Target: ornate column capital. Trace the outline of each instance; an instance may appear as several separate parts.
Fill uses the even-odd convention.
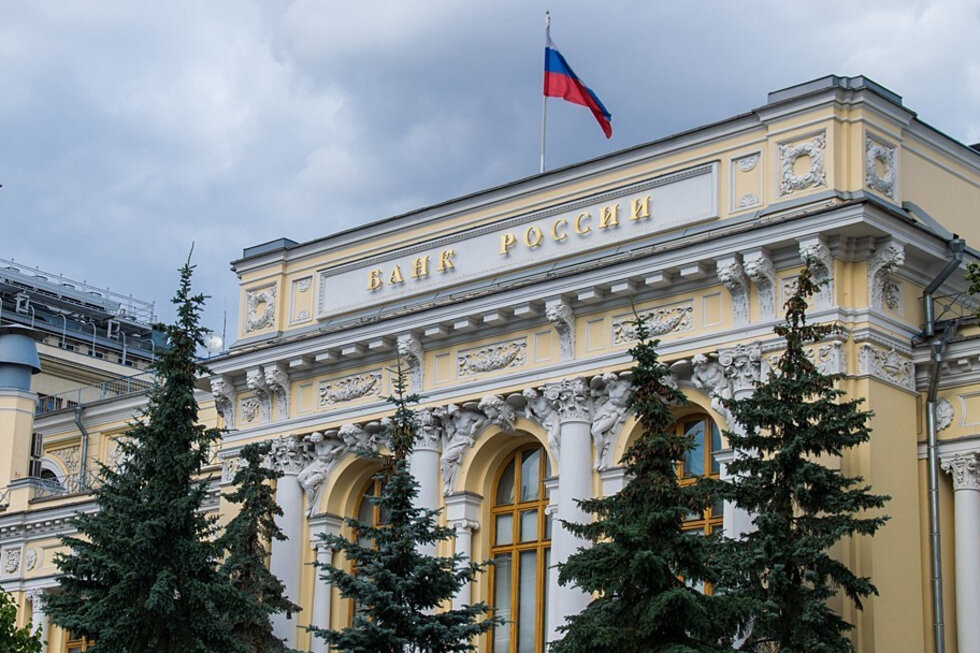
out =
[[[557,383],[548,384],[544,389],[544,396],[551,402],[558,414],[560,422],[591,422],[593,415],[593,399],[589,385],[583,377],[578,377],[571,379],[564,379]]]
[[[980,491],[980,452],[967,452],[942,457],[940,462],[941,468],[952,476],[954,491],[967,490]]]
[[[454,530],[456,537],[459,537],[465,535],[469,535],[474,531],[479,529],[479,522],[475,520],[465,519],[448,520],[447,525]]]
[[[415,450],[441,451],[441,446],[444,435],[444,429],[440,412],[434,408],[422,408],[416,412],[417,426],[417,437],[415,445]]]
[[[270,449],[266,459],[266,464],[286,475],[296,476],[312,461],[312,448],[309,442],[299,439],[293,434],[288,434],[273,439],[270,444]]]
[[[729,382],[734,398],[752,394],[761,377],[761,369],[762,355],[759,343],[754,342],[746,344],[739,344],[732,348],[719,350],[718,357],[718,362],[724,369],[725,376]]]

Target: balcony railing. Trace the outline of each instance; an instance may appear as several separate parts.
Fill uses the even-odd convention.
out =
[[[35,414],[41,415],[71,407],[80,404],[93,402],[109,398],[144,392],[153,386],[154,373],[150,372],[145,372],[140,374],[108,380],[96,385],[81,388],[52,395],[46,395],[39,398]]]
[[[63,480],[35,477],[30,479],[30,484],[33,489],[33,500],[70,496],[88,493],[100,483],[97,472],[90,470],[83,474],[74,474],[66,476]]]

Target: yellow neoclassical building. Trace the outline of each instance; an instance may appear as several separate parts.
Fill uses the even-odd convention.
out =
[[[241,285],[237,341],[211,362],[213,376],[200,382],[203,420],[228,429],[210,468],[215,492],[206,509],[230,519],[219,493],[234,472],[242,445],[273,440],[270,462],[285,472],[276,489],[288,540],[271,544],[271,565],[303,612],[274,625],[291,647],[325,652],[304,626],[343,626],[352,609],[308,564],[334,558],[317,535],[344,530],[342,516],[377,519],[364,497],[374,491],[375,462],[350,453],[354,447],[377,447],[397,356],[420,395],[421,438],[412,459],[423,505],[438,509],[457,537],[441,548],[497,563],[454,601],[486,601],[509,621],[478,642],[482,653],[541,651],[566,615],[583,608],[589,597],[557,584],[552,568],[580,544],[556,520],[586,520],[575,499],[614,493],[626,481],[618,461],[638,429],[626,410],[633,307],[649,318],[662,342],[661,353],[692,403],[676,413],[676,427],[692,434],[698,447],[683,464],[685,475],[723,475],[730,456],[723,431],[737,429],[719,399],[749,396],[782,347],[772,328],[807,256],[826,286],[811,308],[810,321],[838,323],[842,331],[811,349],[822,370],[846,375],[841,387],[875,412],[871,441],[826,463],[867,479],[878,493],[889,494],[889,521],[876,537],[847,540],[833,552],[859,574],[871,576],[879,591],[860,612],[839,600],[859,652],[980,650],[980,477],[980,339],[963,274],[980,241],[980,153],[919,120],[899,96],[864,77],[827,77],[770,93],[765,104],[735,117],[633,148],[307,242],[284,239],[247,248],[233,266]],[[139,392],[81,403],[82,419],[66,406],[35,416],[32,390],[8,386],[0,392],[0,492],[0,582],[22,605],[22,618],[44,625],[50,651],[80,650],[43,615],[43,593],[57,588],[52,560],[69,514],[93,508],[86,491],[42,492],[29,480],[31,432],[41,434],[33,458],[58,468],[57,451],[83,446],[89,461],[112,459],[115,441],[142,402]],[[751,526],[751,516],[725,504],[689,521],[690,529],[736,536]],[[0,358],[2,369],[30,364]]]

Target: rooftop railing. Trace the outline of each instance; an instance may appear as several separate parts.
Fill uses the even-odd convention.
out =
[[[153,386],[154,376],[153,372],[144,372],[136,375],[108,380],[98,384],[60,393],[53,395],[46,395],[39,398],[35,414],[41,415],[83,404],[110,398],[145,392]]]

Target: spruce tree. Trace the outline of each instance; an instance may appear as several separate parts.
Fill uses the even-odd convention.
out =
[[[199,321],[204,296],[191,294],[192,267],[189,261],[181,268],[179,286],[173,301],[177,308],[176,322],[166,328],[168,344],[154,363],[156,378],[146,406],[120,443],[125,462],[118,468],[100,467],[101,484],[93,491],[97,511],[77,514],[72,522],[79,535],[61,538],[69,552],[55,556],[61,592],[49,595],[46,604],[54,624],[96,643],[89,651],[119,653],[178,651],[184,653],[242,651],[230,636],[229,624],[220,607],[228,588],[217,573],[218,547],[208,539],[214,523],[200,512],[207,492],[207,480],[195,480],[220,432],[198,424],[198,406],[194,397],[196,376],[206,371],[197,361],[196,352],[204,333]]]
[[[284,512],[276,503],[271,483],[283,474],[262,464],[269,449],[268,443],[248,445],[241,450],[240,457],[242,462],[233,479],[236,490],[224,495],[227,500],[240,505],[239,513],[228,523],[218,543],[227,554],[220,568],[220,575],[230,583],[231,591],[226,598],[227,612],[235,638],[251,653],[278,653],[286,650],[283,641],[274,635],[270,617],[278,613],[293,614],[300,608],[285,597],[283,583],[273,575],[266,565],[267,554],[265,545],[275,539],[282,540],[287,539],[274,520]]]
[[[709,562],[717,537],[703,537],[683,531],[683,522],[690,513],[702,513],[712,502],[712,485],[709,479],[696,479],[690,484],[680,484],[677,471],[679,463],[693,446],[691,438],[670,428],[674,421],[671,407],[687,402],[684,396],[668,378],[669,370],[658,359],[655,341],[650,341],[645,320],[636,318],[637,344],[629,351],[634,359],[629,407],[643,429],[622,459],[629,482],[617,495],[581,501],[580,505],[596,518],[590,524],[564,524],[571,532],[590,541],[592,547],[579,549],[559,568],[559,583],[571,583],[596,596],[580,614],[570,616],[559,629],[564,636],[550,646],[550,653],[701,652],[729,650],[731,635],[737,631],[743,609],[740,603],[728,596],[705,594],[696,586],[715,580]]]
[[[847,536],[874,534],[888,518],[864,513],[882,508],[888,497],[873,494],[862,479],[825,466],[819,458],[838,455],[868,440],[870,412],[859,410],[860,399],[848,400],[836,384],[844,375],[822,374],[808,356],[806,347],[833,332],[833,326],[806,324],[807,300],[819,290],[807,264],[798,278],[796,289],[786,305],[786,322],[774,330],[785,339],[785,350],[774,369],[749,398],[728,401],[726,406],[745,432],[728,432],[728,442],[739,454],[728,466],[735,481],[729,488],[730,498],[753,516],[754,530],[733,543],[726,564],[728,592],[760,606],[742,650],[805,653],[834,653],[854,650],[846,632],[853,627],[826,604],[839,590],[860,609],[862,599],[877,592],[869,578],[857,576],[827,551]]]
[[[14,599],[0,587],[0,653],[41,653],[42,649],[41,632],[32,632],[30,626],[16,627],[17,608]]]
[[[334,566],[322,566],[323,579],[339,589],[341,596],[353,601],[356,609],[351,626],[338,630],[311,628],[317,636],[325,638],[335,650],[351,653],[437,653],[474,650],[473,638],[491,629],[498,620],[484,617],[490,609],[482,603],[446,610],[441,609],[481,571],[482,565],[466,561],[462,556],[434,557],[419,552],[417,547],[450,540],[454,531],[436,524],[438,512],[415,506],[419,485],[410,472],[408,459],[417,437],[416,417],[409,404],[418,400],[416,395],[407,395],[405,378],[399,369],[395,382],[395,395],[389,399],[396,408],[387,430],[387,440],[391,454],[383,457],[383,469],[375,478],[381,481],[380,495],[371,499],[386,519],[380,526],[346,518],[346,525],[355,531],[352,539],[334,535],[320,535],[327,545],[342,552],[354,569],[350,572]]]

